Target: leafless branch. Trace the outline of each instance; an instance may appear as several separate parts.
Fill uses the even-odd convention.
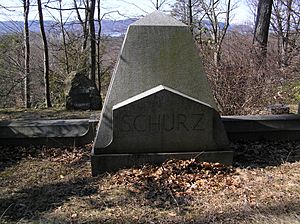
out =
[[[12,12],[16,11],[11,9],[13,7],[8,7],[4,6],[1,4],[0,3],[0,8],[2,8],[8,11]],[[21,6],[19,7],[17,8],[19,8],[23,7]]]
[[[127,4],[131,5],[137,8],[147,14],[148,12],[143,9],[134,3],[123,0],[121,1]]]
[[[56,10],[60,11],[58,10],[63,11],[71,11],[79,9],[84,10],[87,8],[79,7],[66,8],[62,8],[62,9],[56,7],[45,5],[45,7],[51,9]]]

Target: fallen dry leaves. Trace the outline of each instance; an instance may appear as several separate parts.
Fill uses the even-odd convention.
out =
[[[158,198],[163,201],[173,201],[175,203],[180,203],[182,197],[190,198],[188,196],[193,194],[193,195],[200,191],[204,191],[208,189],[213,190],[218,190],[236,185],[238,185],[238,179],[232,178],[232,176],[236,175],[236,170],[232,167],[228,167],[218,163],[199,162],[194,159],[189,160],[171,160],[167,161],[160,166],[155,166],[147,165],[141,168],[123,170],[112,176],[111,181],[116,183],[118,185],[126,185],[129,191],[134,193],[147,192],[147,198],[155,200]]]
[[[148,165],[138,168],[127,169],[97,177],[91,177],[91,171],[89,157],[91,146],[54,148],[48,147],[20,147],[0,148],[0,217],[0,222],[9,223],[21,222],[32,223],[36,222],[57,223],[231,223],[300,223],[300,162],[291,163],[285,162],[287,158],[297,154],[300,143],[294,142],[285,143],[258,142],[256,143],[240,143],[233,146],[236,150],[235,162],[233,167],[228,167],[218,163],[199,162],[194,160],[170,160],[159,166]]]

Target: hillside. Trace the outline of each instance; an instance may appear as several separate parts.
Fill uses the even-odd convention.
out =
[[[104,19],[102,22],[102,34],[109,36],[120,36],[125,34],[127,29],[129,25],[137,20],[137,18],[130,18],[122,20],[116,20]],[[21,32],[23,29],[23,21],[0,21],[0,34],[12,32]],[[231,30],[240,31],[244,33],[252,32],[252,28],[250,25],[242,24],[231,24],[229,28]],[[45,27],[48,32],[56,30],[59,31],[60,27],[59,23],[55,21],[48,20],[44,21]],[[81,29],[80,25],[77,21],[73,21],[65,24],[66,31],[76,31]],[[30,32],[39,32],[39,20],[29,21],[30,25]],[[209,21],[204,21],[205,26],[209,26]],[[98,29],[98,24],[95,22],[96,30]]]
[[[135,18],[128,18],[130,19],[118,20],[114,20],[104,19],[102,22],[102,34],[104,35],[115,36],[119,36],[123,35],[126,31],[128,26],[136,20]],[[23,29],[23,21],[0,21],[0,34],[8,33],[13,32],[21,32]],[[60,30],[60,26],[59,25],[56,21],[52,21],[48,20],[49,21],[45,21],[45,27],[48,32],[56,30]],[[80,25],[77,21],[73,21],[68,23],[67,24],[66,22],[65,27],[67,31],[74,31],[79,30],[81,29]],[[38,19],[33,21],[29,21],[30,27],[30,31],[33,32],[39,32],[39,23]],[[98,29],[98,25],[99,24],[95,23],[96,29]]]

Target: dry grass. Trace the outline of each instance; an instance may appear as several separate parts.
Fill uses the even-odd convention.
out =
[[[89,156],[90,146],[80,148],[66,148],[62,149],[41,147],[37,148],[0,148],[0,223],[254,223],[300,223],[300,162],[291,163],[287,162],[268,167],[266,163],[256,161],[256,168],[243,168],[242,164],[249,165],[250,153],[245,164],[240,155],[235,158],[235,164],[241,165],[229,168],[214,164],[205,164],[192,161],[170,161],[159,167],[148,166],[140,168],[122,170],[116,173],[110,173],[97,177],[91,177]],[[18,158],[13,158],[13,151],[20,151]],[[266,143],[260,150],[266,151],[268,147]],[[257,153],[247,150],[252,154],[254,160]],[[299,144],[294,144],[290,147],[297,148]]]

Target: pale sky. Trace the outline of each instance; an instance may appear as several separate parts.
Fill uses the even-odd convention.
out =
[[[101,13],[105,13],[113,11],[117,11],[120,13],[112,13],[105,16],[111,19],[121,19],[123,14],[125,17],[136,17],[143,16],[155,10],[155,8],[151,0],[101,0],[102,9]],[[22,9],[23,11],[21,0],[0,0],[0,5],[8,7],[9,11],[0,8],[0,21],[11,20],[16,20],[23,21],[22,13]],[[232,20],[233,23],[242,24],[247,21],[251,21],[252,19],[251,15],[247,6],[245,0],[237,1],[237,8],[233,12],[234,16]],[[46,8],[44,14],[45,20],[51,20],[53,15],[58,18],[58,13],[51,9],[52,17]],[[38,18],[36,6],[32,6],[30,12],[30,21]],[[62,0],[63,8],[67,8],[72,7],[72,0]],[[70,16],[70,11],[64,11],[63,13],[65,18],[70,17],[70,21],[71,19],[76,17],[74,11]],[[167,12],[171,9],[166,3],[162,9]],[[58,3],[53,3],[52,6],[58,6]],[[30,0],[35,4],[36,0]],[[169,0],[170,3],[174,2],[174,0]]]

